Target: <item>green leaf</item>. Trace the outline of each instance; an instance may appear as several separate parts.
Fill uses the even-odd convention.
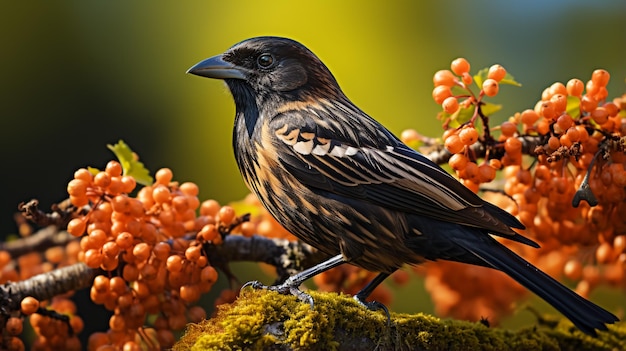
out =
[[[570,115],[573,119],[576,119],[580,117],[580,98],[579,98],[575,96],[568,95],[567,98],[566,113]]]
[[[462,107],[454,113],[446,116],[450,118],[449,126],[454,128],[458,127],[464,123],[469,121],[473,115],[475,107],[472,104],[468,107]]]
[[[500,84],[512,85],[520,87],[522,86],[522,84],[516,81],[514,77],[509,73],[507,72],[505,76],[499,83]]]
[[[229,207],[230,205],[235,211],[235,213],[240,214],[244,214],[248,213],[253,216],[258,216],[261,212],[261,211],[260,207],[249,203],[244,199],[245,200],[234,201],[229,203]]]
[[[87,168],[90,173],[94,176],[98,174],[100,171],[99,169],[94,167],[88,166]]]
[[[475,83],[479,89],[482,89],[482,85],[484,81],[488,78],[488,74],[489,68],[484,68],[479,71],[473,77]],[[514,77],[508,72],[507,72],[505,76],[499,83],[501,85],[511,85],[520,87],[523,85],[516,81]]]
[[[149,185],[153,183],[153,179],[148,170],[137,158],[136,156],[127,144],[120,140],[118,143],[113,145],[109,144],[107,146],[116,156],[122,167],[124,175],[132,176],[138,184]]]
[[[482,68],[484,69],[479,70],[473,77],[474,82],[478,88],[478,89],[482,89],[483,82],[487,79],[488,73],[489,68]]]
[[[502,105],[498,104],[483,102],[481,109],[482,113],[486,116],[489,116],[497,112],[502,109]]]

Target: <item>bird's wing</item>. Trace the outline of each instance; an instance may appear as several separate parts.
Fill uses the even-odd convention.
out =
[[[366,201],[390,209],[469,226],[483,228],[500,235],[535,246],[533,242],[515,233],[510,227],[523,228],[520,222],[508,213],[493,205],[485,202],[442,169],[424,156],[404,145],[382,126],[365,115],[366,121],[377,128],[375,132],[370,128],[357,135],[336,129],[328,120],[318,118],[320,111],[313,115],[299,111],[284,112],[271,120],[268,132],[273,133],[280,161],[288,172],[300,182],[314,191],[348,203],[355,200]]]

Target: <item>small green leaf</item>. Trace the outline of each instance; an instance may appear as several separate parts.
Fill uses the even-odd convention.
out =
[[[98,174],[100,171],[99,169],[94,167],[88,166],[87,168],[90,173],[94,176]]]
[[[468,122],[474,114],[475,107],[472,104],[468,107],[462,107],[453,114],[449,115],[450,119],[449,127],[458,127],[464,123]]]
[[[488,78],[488,74],[489,68],[484,68],[479,71],[473,77],[475,83],[479,89],[482,89],[482,85],[484,81]],[[507,72],[505,76],[499,83],[501,85],[512,85],[520,87],[523,85],[516,81],[514,77],[508,72]]]
[[[478,89],[482,89],[483,82],[487,79],[488,73],[489,68],[482,68],[484,69],[479,70],[473,77],[474,82],[478,88]]]
[[[502,105],[498,104],[488,103],[484,102],[481,106],[481,110],[482,112],[485,116],[489,116],[497,112],[502,109]]]
[[[520,87],[522,86],[522,84],[516,81],[514,77],[509,73],[507,72],[505,76],[499,83],[500,85],[504,84],[508,85],[512,85]]]
[[[576,119],[580,117],[580,100],[578,97],[569,95],[567,97],[566,113],[570,115],[573,119]]]
[[[116,156],[122,167],[124,175],[132,176],[138,184],[149,185],[153,183],[153,179],[149,172],[143,164],[143,163],[138,160],[133,152],[127,144],[120,140],[117,144],[113,145],[109,144],[107,146]]]
[[[244,214],[248,213],[252,215],[252,216],[256,216],[260,214],[261,210],[259,206],[256,206],[249,203],[245,200],[240,200],[238,201],[230,202],[229,205],[230,206],[236,211],[234,212],[240,215],[240,214]]]

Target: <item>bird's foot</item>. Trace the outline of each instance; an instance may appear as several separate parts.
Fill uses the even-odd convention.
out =
[[[387,318],[387,323],[389,327],[391,324],[391,320],[389,311],[387,307],[383,304],[377,301],[373,301],[369,302],[364,299],[363,297],[358,294],[353,297],[361,306],[362,306],[366,308],[371,311],[378,311],[383,310]]]
[[[267,286],[258,281],[251,281],[246,283],[242,285],[242,289],[249,287],[253,289],[261,289],[273,291],[277,292],[281,294],[286,295],[290,294],[296,297],[301,301],[309,304],[312,310],[314,307],[314,301],[312,297],[308,294],[298,289],[298,287],[291,284],[289,278],[285,283],[278,285]]]

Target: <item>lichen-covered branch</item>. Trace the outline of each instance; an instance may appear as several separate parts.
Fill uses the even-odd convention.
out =
[[[372,312],[362,307],[353,299],[345,295],[309,291],[315,302],[313,310],[308,304],[301,303],[293,296],[285,296],[271,291],[245,289],[235,303],[221,306],[216,317],[188,327],[186,333],[172,350],[213,350],[236,349],[268,350],[472,350],[621,350],[626,348],[626,325],[622,323],[610,326],[608,332],[600,332],[596,339],[575,329],[569,321],[563,320],[550,325],[539,325],[517,331],[489,328],[479,322],[475,323],[451,320],[444,320],[425,314],[408,315],[391,313],[391,324],[383,312]]]

